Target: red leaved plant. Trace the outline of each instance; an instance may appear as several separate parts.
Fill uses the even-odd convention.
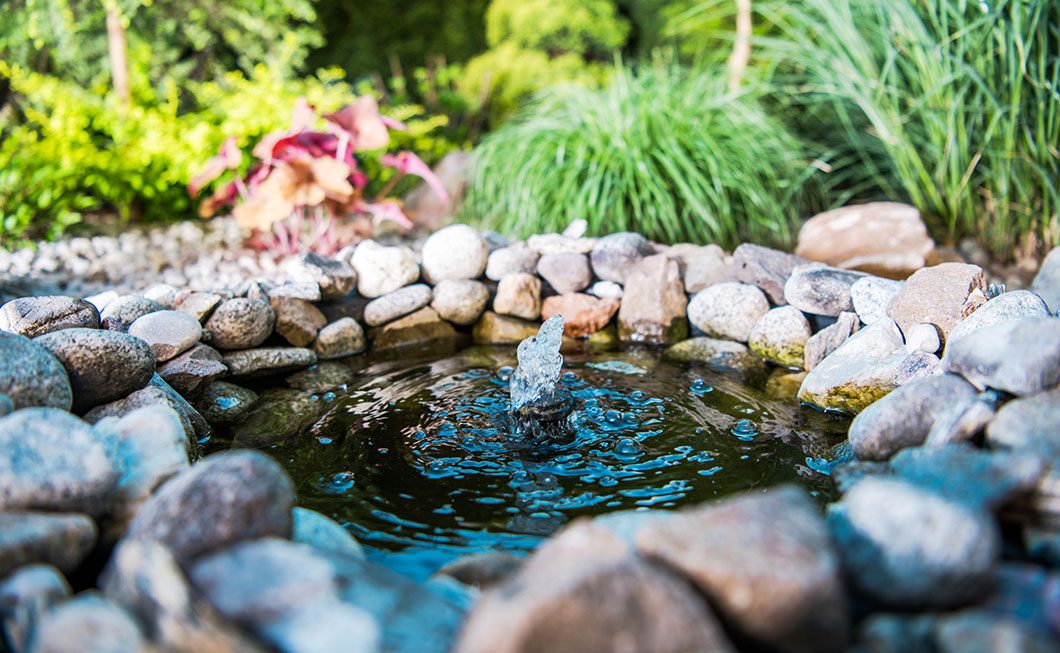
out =
[[[384,197],[402,176],[412,174],[423,178],[446,204],[449,200],[441,183],[426,164],[410,151],[381,155],[380,163],[399,171],[375,197],[368,199],[362,195],[368,179],[359,169],[355,153],[382,149],[390,143],[389,129],[405,129],[404,124],[381,115],[374,97],[362,96],[336,112],[323,116],[327,131],[312,130],[320,116],[302,97],[293,111],[291,129],[268,133],[252,150],[258,160],[242,178],[238,173],[200,205],[200,216],[209,217],[226,205],[236,204],[232,212],[238,224],[252,231],[250,244],[287,254],[308,251],[331,255],[342,246],[370,233],[371,227],[386,219],[411,229],[412,225],[398,201]],[[226,140],[217,156],[212,157],[188,185],[192,197],[228,170],[237,171],[244,159],[234,137]]]

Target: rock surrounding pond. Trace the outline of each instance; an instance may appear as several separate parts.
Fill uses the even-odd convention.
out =
[[[1060,319],[1054,316],[1058,253],[1049,255],[1031,289],[999,293],[979,267],[964,262],[924,266],[924,235],[908,206],[872,205],[820,217],[799,241],[801,257],[747,243],[729,255],[714,246],[652,244],[638,235],[538,234],[522,244],[456,224],[434,233],[420,248],[367,241],[335,258],[309,254],[251,267],[258,278],[235,279],[224,255],[209,260],[225,273],[189,268],[149,287],[16,298],[0,307],[0,628],[13,651],[104,649],[288,651],[887,650],[962,650],[1011,644],[1018,651],[1060,647],[1056,588],[1060,586],[1060,476],[1056,424],[1060,375]],[[565,317],[563,386],[574,402],[566,438],[543,450],[516,446],[505,423],[514,347],[555,312]],[[821,247],[812,233],[854,223],[877,229],[894,222],[903,239]],[[83,239],[39,252],[112,263],[130,280],[138,276],[106,243]],[[58,268],[4,252],[0,267],[8,272]]]

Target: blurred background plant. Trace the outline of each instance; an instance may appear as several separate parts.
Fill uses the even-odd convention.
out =
[[[369,94],[410,130],[395,134],[389,151],[412,150],[432,165],[448,152],[482,143],[471,195],[461,217],[507,230],[559,227],[564,220],[583,216],[599,234],[623,224],[662,239],[790,241],[795,222],[818,208],[874,199],[908,200],[921,210],[936,239],[946,242],[973,236],[997,258],[1031,257],[1060,242],[1057,187],[1060,131],[1060,4],[1053,0],[660,0],[454,0],[445,3],[399,0],[10,0],[0,18],[0,239],[6,247],[24,239],[53,236],[95,214],[112,212],[129,221],[192,217],[198,208],[183,186],[230,134],[244,152],[266,133],[285,127],[293,101],[303,95],[323,112],[333,111],[357,95]],[[368,154],[361,163],[372,193],[389,184],[394,173]],[[393,190],[400,195],[412,185],[403,179]]]

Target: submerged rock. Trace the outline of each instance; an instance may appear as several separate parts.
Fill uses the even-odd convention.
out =
[[[154,312],[164,310],[163,306],[155,301],[139,295],[125,295],[108,304],[100,313],[100,318],[104,320],[109,319],[116,321],[127,330],[131,324],[141,317]]]
[[[310,366],[317,362],[317,356],[314,351],[305,348],[287,347],[262,347],[248,350],[224,352],[224,362],[228,367],[230,377],[247,377],[262,376],[287,372]]]
[[[472,336],[475,344],[484,345],[498,344],[515,345],[536,334],[539,327],[536,323],[498,314],[492,311],[485,311],[473,328]]]
[[[765,372],[767,368],[760,357],[755,354],[745,345],[739,342],[702,337],[698,337],[685,340],[669,347],[664,351],[664,356],[670,360],[703,363],[715,368],[751,372]]]
[[[370,330],[368,335],[373,351],[391,348],[442,343],[455,343],[460,339],[460,335],[451,324],[441,319],[437,312],[432,308],[425,306],[414,313]]]
[[[258,400],[258,393],[235,384],[223,381],[217,381],[206,386],[202,393],[196,400],[194,406],[211,425],[233,424],[241,421],[248,413]]]

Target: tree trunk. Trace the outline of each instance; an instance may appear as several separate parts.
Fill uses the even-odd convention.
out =
[[[729,88],[735,90],[741,85],[743,76],[750,57],[750,41],[752,33],[752,21],[751,0],[736,0],[737,7],[736,30],[736,36],[732,52],[728,60],[729,80]]]
[[[106,20],[108,39],[108,47],[114,92],[122,105],[128,106],[131,101],[125,32],[117,7],[112,5],[107,7]]]

